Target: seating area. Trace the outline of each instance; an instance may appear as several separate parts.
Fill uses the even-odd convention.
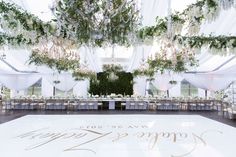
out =
[[[222,111],[229,108],[229,104],[226,102],[222,102],[218,100],[204,100],[198,99],[192,100],[170,99],[157,99],[153,98],[139,99],[125,98],[127,99],[117,98],[112,99],[104,98],[90,98],[92,99],[86,98],[88,99],[10,99],[2,102],[3,109],[8,110],[66,110],[70,111],[85,110],[110,110],[114,109],[119,110],[140,110],[140,111],[144,110],[149,111],[147,110],[168,111],[212,111],[216,110],[218,111]]]

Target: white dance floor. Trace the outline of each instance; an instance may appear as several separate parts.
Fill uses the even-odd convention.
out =
[[[0,125],[0,156],[3,157],[89,157],[236,157],[236,128],[199,116],[159,115],[55,115],[43,115],[41,116],[26,116]]]

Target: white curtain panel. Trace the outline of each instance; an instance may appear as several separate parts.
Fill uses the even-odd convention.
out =
[[[156,79],[152,81],[154,82],[152,82],[155,87],[159,90],[164,91],[166,91],[170,89],[176,85],[174,84],[170,84],[169,82],[173,80],[178,82],[182,80],[182,77],[180,75],[170,74],[156,74],[154,78]]]
[[[134,82],[133,89],[134,95],[139,96],[145,96],[146,90],[147,80],[146,82],[147,78],[148,77],[136,77],[135,79],[134,77]]]
[[[89,84],[90,84],[89,80],[85,79],[87,80],[84,80],[78,81],[76,85],[74,86],[73,90],[73,94],[76,96],[82,97],[86,98],[88,95]]]
[[[70,73],[63,73],[59,74],[50,74],[42,76],[44,78],[53,86],[55,85],[56,88],[62,91],[67,92],[73,88],[76,84],[77,83],[74,79]],[[55,84],[54,81],[57,81],[56,80],[61,82],[57,84]]]
[[[236,65],[235,64],[225,69],[216,71],[211,73],[211,74],[220,75],[227,77],[236,77]]]
[[[226,77],[223,75],[204,74],[203,74],[185,74],[184,77],[187,81],[196,87],[206,90],[213,91],[217,91],[222,90],[228,87],[233,80],[233,78],[231,77]]]
[[[145,26],[150,26],[155,25],[156,19],[157,16],[161,17],[165,17],[167,14],[168,1],[166,0],[141,0],[141,7],[142,21],[142,25]]]
[[[11,74],[22,74],[20,73],[15,71],[5,63],[1,60],[0,61],[0,75]]]
[[[152,45],[147,45],[143,44],[141,45],[135,45],[132,56],[130,59],[129,63],[130,63],[128,68],[127,71],[128,72],[134,72],[132,71],[139,68],[141,63],[142,63],[142,59],[147,60],[148,57],[152,47]]]
[[[235,17],[236,11],[236,9],[232,7],[232,8],[225,10],[221,9],[221,13],[220,11],[219,16],[215,21],[210,22],[212,23],[205,22],[207,23],[202,24],[201,29],[199,33],[200,35],[202,34],[206,34],[208,35],[213,34],[217,36],[218,35],[229,35],[233,36],[236,35],[236,29],[235,31],[236,21]]]
[[[41,79],[41,76],[37,74],[18,74],[16,75],[1,75],[0,78],[0,82],[6,86],[7,88],[18,91],[21,90],[27,89],[28,88],[34,84],[40,79]]]
[[[53,95],[53,85],[50,83],[49,82],[45,77],[42,77],[42,82],[41,93],[43,97],[52,97]]]

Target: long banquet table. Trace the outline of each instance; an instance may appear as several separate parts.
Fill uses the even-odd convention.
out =
[[[134,110],[156,110],[154,109],[161,110],[214,110],[212,109],[222,110],[228,106],[229,104],[220,100],[210,99],[187,99],[165,98],[108,98],[104,98],[98,97],[100,98],[81,98],[55,99],[51,98],[45,99],[32,99],[26,98],[22,99],[13,99],[3,100],[3,105],[5,109],[16,109],[20,110],[24,109],[37,110],[37,109],[44,110],[96,110],[100,109],[103,110],[105,106],[110,110],[118,109],[123,110],[121,109]]]

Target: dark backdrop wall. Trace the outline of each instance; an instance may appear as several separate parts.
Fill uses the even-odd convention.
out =
[[[133,77],[131,73],[121,72],[117,72],[116,74],[118,77],[118,79],[113,81],[109,80],[109,73],[105,72],[102,72],[97,74],[97,79],[95,80],[91,80],[90,83],[90,88],[89,92],[94,95],[108,95],[112,93],[119,94],[132,95],[133,93]]]

